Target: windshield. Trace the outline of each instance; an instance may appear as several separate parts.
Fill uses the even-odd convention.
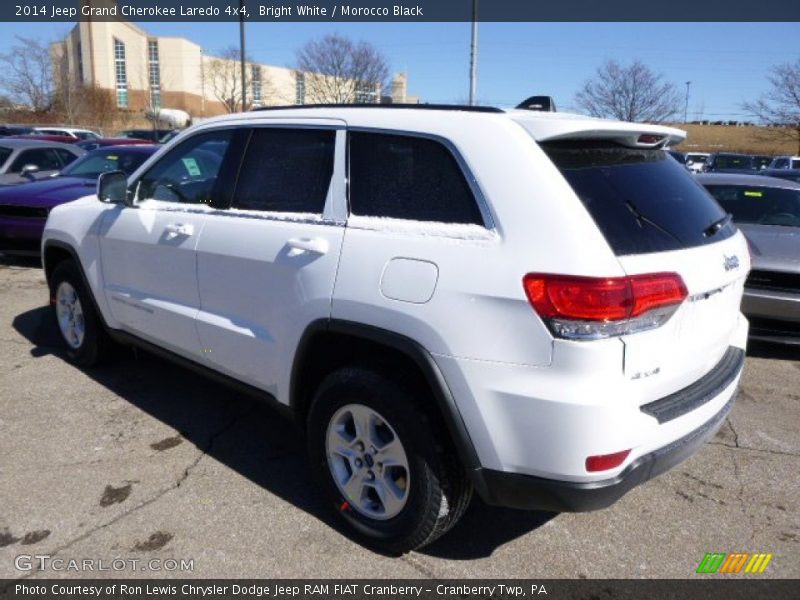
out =
[[[2,166],[7,160],[11,154],[12,150],[6,147],[0,147],[0,166]]]
[[[735,221],[741,223],[800,227],[800,190],[753,186],[749,187],[734,185],[708,185],[708,189],[724,209],[733,215]]]
[[[637,254],[681,249],[715,242],[733,235],[735,228],[728,223],[710,235],[706,233],[712,225],[724,219],[726,213],[693,178],[685,168],[658,149],[630,148],[608,142],[577,141],[542,143],[542,147],[564,176],[596,222],[611,247],[617,255]]]
[[[97,179],[101,173],[120,170],[130,175],[150,156],[146,153],[112,150],[100,150],[92,151],[62,171],[63,176]]]
[[[718,170],[723,169],[753,169],[753,161],[750,156],[728,155],[717,155],[714,162],[714,168]]]

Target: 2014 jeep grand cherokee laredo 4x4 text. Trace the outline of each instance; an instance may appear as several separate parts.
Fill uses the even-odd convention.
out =
[[[311,107],[260,111],[209,120],[182,133],[126,180],[122,174],[104,174],[96,195],[57,207],[50,214],[43,240],[43,260],[59,327],[73,362],[87,367],[105,356],[111,343],[137,344],[267,397],[292,414],[306,432],[311,462],[332,506],[368,544],[399,553],[431,542],[457,523],[475,490],[488,504],[572,512],[601,508],[695,452],[716,431],[730,411],[743,364],[748,325],[739,308],[750,259],[745,240],[715,201],[661,147],[685,137],[678,129],[524,110],[356,107]]]

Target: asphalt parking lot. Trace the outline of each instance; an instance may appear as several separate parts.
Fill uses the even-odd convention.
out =
[[[349,577],[469,578],[691,577],[706,552],[769,552],[775,554],[763,577],[800,578],[800,352],[758,345],[749,352],[740,397],[727,424],[702,452],[663,476],[635,490],[610,509],[588,514],[533,513],[491,508],[475,501],[457,529],[434,545],[399,558],[378,555],[350,540],[320,502],[306,466],[302,445],[288,422],[255,401],[148,355],[126,353],[116,362],[87,372],[76,369],[62,359],[57,329],[49,308],[43,274],[35,261],[0,258],[0,578],[38,576]],[[20,557],[38,555],[77,561],[137,560],[136,570],[94,572],[20,570]],[[163,571],[169,559],[194,561],[192,572]],[[158,572],[140,570],[153,558],[162,561]]]

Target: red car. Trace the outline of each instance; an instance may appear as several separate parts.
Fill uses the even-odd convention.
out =
[[[27,134],[23,135],[13,135],[7,137],[29,140],[35,140],[53,142],[66,143],[71,144],[80,141],[79,139],[68,136],[41,134],[34,134],[30,135]]]

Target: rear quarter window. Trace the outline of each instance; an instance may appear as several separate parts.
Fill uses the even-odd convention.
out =
[[[450,150],[439,141],[421,137],[365,132],[350,132],[349,137],[350,175],[350,207],[353,214],[358,215],[442,223],[483,225],[483,219],[473,194],[458,163]]]
[[[587,209],[617,256],[677,250],[712,243],[735,234],[735,226],[727,225],[712,235],[705,235],[708,228],[725,217],[726,213],[685,168],[660,149],[629,148],[610,142],[571,141],[541,143],[542,147],[560,171]]]

